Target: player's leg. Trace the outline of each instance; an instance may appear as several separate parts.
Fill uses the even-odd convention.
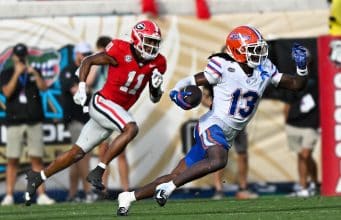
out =
[[[83,157],[85,153],[79,146],[75,145],[73,145],[71,149],[68,151],[59,156],[52,162],[48,165],[48,167],[43,170],[39,172],[34,172],[36,171],[30,170],[27,174],[27,184],[26,191],[25,195],[26,205],[30,205],[31,204],[31,200],[37,189],[47,178],[60,171],[68,167],[79,160]]]
[[[120,193],[118,197],[118,206],[117,215],[122,216],[126,216],[128,213],[129,208],[131,203],[135,201],[153,197],[155,190],[156,186],[162,183],[167,182],[171,180],[184,171],[187,167],[186,163],[185,158],[181,160],[180,161],[173,171],[170,174],[159,177],[152,182],[142,187],[135,190],[136,191],[126,192]]]
[[[116,137],[110,145],[104,156],[103,160],[91,171],[87,177],[87,179],[96,189],[100,190],[104,190],[106,188],[105,187],[102,182],[102,178],[105,171],[107,165],[111,162],[113,158],[117,157],[119,154],[123,152],[127,145],[137,134],[138,130],[137,126],[135,122],[129,122],[123,129],[122,133]]]
[[[128,215],[128,211],[130,206],[132,202],[143,199],[147,198],[151,198],[155,192],[156,186],[162,183],[168,182],[175,178],[178,175],[186,170],[188,166],[192,165],[198,161],[204,158],[206,152],[201,148],[200,143],[198,143],[192,147],[190,151],[186,156],[186,157],[179,161],[178,165],[176,166],[170,174],[159,177],[152,182],[142,187],[130,192],[124,192],[119,194],[118,199],[118,205],[117,216],[124,216]],[[166,200],[161,199],[165,205]]]
[[[219,145],[215,145],[209,147],[206,151],[208,156],[204,159],[196,163],[192,166],[185,170],[168,182],[163,183],[156,186],[155,197],[156,202],[161,206],[163,206],[166,204],[167,200],[175,189],[187,183],[200,178],[223,168],[226,166],[228,158],[228,150],[223,147]]]
[[[120,179],[121,185],[123,191],[128,191],[129,189],[129,166],[126,155],[125,151],[123,151],[118,157],[118,166]]]
[[[77,141],[70,150],[64,153],[59,156],[44,169],[39,172],[29,171],[27,174],[27,182],[28,180],[25,196],[26,204],[29,205],[32,197],[35,193],[37,188],[49,177],[58,172],[68,167],[72,164],[78,161],[83,158],[85,154],[91,150],[96,146],[102,141],[107,138],[110,133],[111,132],[102,127],[96,122],[91,118],[85,125],[82,130],[80,136]]]
[[[195,164],[187,169],[179,175],[173,179],[174,185],[177,187],[181,186],[196,179],[200,178],[208,174],[216,171],[225,167],[227,163],[228,157],[228,150],[223,147],[219,145],[213,145],[215,146],[210,146],[207,151],[207,158],[204,159]]]
[[[155,198],[161,207],[164,205],[169,197],[176,187],[182,186],[184,184],[199,178],[223,168],[226,166],[228,157],[228,149],[230,148],[230,144],[227,143],[226,137],[222,129],[218,125],[214,125],[206,129],[203,130],[199,137],[198,128],[195,129],[195,136],[196,144],[186,157],[186,165],[189,167],[170,181],[166,183],[161,184],[156,187],[156,194]],[[234,137],[237,132],[231,128],[230,137]],[[195,150],[196,150],[194,154],[190,154]]]
[[[172,173],[158,178],[151,183],[146,185],[143,187],[138,189],[134,192],[124,192],[120,194],[118,199],[119,207],[116,215],[127,215],[131,202],[132,202],[146,198],[150,198],[155,192],[155,198],[159,205],[164,206],[168,198],[173,191],[176,187],[173,181],[174,180],[186,173],[184,177],[186,180],[181,184],[184,184],[188,179],[197,178],[198,173],[191,171],[192,167],[198,167],[204,169],[206,173],[212,172],[220,168],[213,168],[216,165],[208,164],[204,162],[211,159],[213,153],[208,153],[206,150],[208,147],[204,143],[216,143],[220,143],[225,146],[228,145],[225,137],[222,131],[219,127],[215,126],[209,131],[207,131],[209,134],[209,138],[207,135],[203,135],[204,137],[199,136],[198,129],[195,129],[195,144],[190,150],[184,159],[182,159]],[[209,148],[213,148],[209,152],[214,152],[217,147],[217,151],[219,151],[215,154],[226,155],[226,161],[224,165],[221,165],[221,167],[225,166],[227,161],[227,150],[220,146],[210,146]],[[194,173],[195,177],[191,176],[191,173]],[[199,176],[205,175],[206,174],[200,173]],[[201,166],[208,166],[208,169]],[[204,142],[202,144],[202,139]],[[193,168],[196,170],[198,168]],[[188,169],[190,172],[188,173]],[[214,169],[210,170],[212,168]]]
[[[108,195],[107,190],[108,183],[110,171],[110,167],[108,165],[107,168],[106,168],[102,178],[103,184],[105,188],[104,190],[100,192],[96,192],[98,195],[100,200],[107,198]],[[98,157],[99,161],[102,161],[104,158],[106,152],[109,146],[109,144],[111,141],[111,137],[108,138],[108,139],[104,141],[99,145],[98,152]]]
[[[113,130],[117,130],[121,132],[110,144],[108,149],[105,154],[103,159],[99,163],[89,174],[86,179],[97,189],[102,191],[105,187],[102,182],[103,173],[104,173],[107,165],[117,156],[122,152],[130,141],[136,136],[138,132],[138,128],[136,123],[131,114],[125,110],[125,109],[113,102],[104,98],[98,94],[96,94],[91,104],[94,108],[90,108],[90,114],[96,121],[100,122],[102,126]]]
[[[134,122],[129,122],[123,129],[122,133],[119,135],[111,142],[102,162],[103,163],[107,165],[108,163],[112,161],[112,159],[116,157],[123,152],[128,143],[135,138],[138,132],[138,128],[136,123]]]

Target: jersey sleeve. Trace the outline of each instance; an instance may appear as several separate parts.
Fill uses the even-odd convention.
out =
[[[216,57],[211,57],[209,60],[207,65],[204,71],[204,74],[206,78],[210,84],[217,84],[220,80],[222,76],[223,70],[222,65],[223,67],[223,62],[222,58]]]
[[[271,83],[276,87],[277,87],[281,79],[282,75],[282,73],[279,73],[277,68],[268,58],[268,64],[267,64],[268,66],[271,79]]]
[[[164,75],[165,71],[166,73],[167,67],[167,63],[165,57],[161,55],[160,58],[157,63],[157,68],[159,72],[163,75]]]
[[[115,48],[116,48],[116,47],[119,42],[117,40],[113,40],[106,46],[105,50],[108,55],[112,57],[115,57],[116,53],[117,52]]]

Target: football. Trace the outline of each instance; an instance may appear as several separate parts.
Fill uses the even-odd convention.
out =
[[[191,92],[191,95],[187,96],[184,97],[184,101],[190,105],[191,106],[190,110],[191,109],[199,105],[201,101],[202,97],[202,92],[200,88],[196,86],[192,85],[190,85],[182,89],[182,91],[186,91]]]

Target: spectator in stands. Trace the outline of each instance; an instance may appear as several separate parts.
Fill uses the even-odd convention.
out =
[[[6,170],[6,195],[0,205],[10,205],[14,204],[14,200],[13,196],[20,157],[23,151],[23,143],[27,143],[28,153],[31,163],[32,169],[38,171],[43,168],[42,158],[44,153],[42,122],[44,117],[39,90],[46,90],[47,86],[44,81],[40,72],[29,65],[28,60],[28,49],[25,44],[19,43],[14,46],[12,56],[13,67],[8,68],[2,71],[0,75],[0,84],[2,91],[6,98],[6,122],[7,132],[6,155],[8,160]],[[42,205],[46,205],[53,204],[55,201],[47,196],[43,185],[37,189],[39,194],[37,200],[37,204]]]
[[[297,153],[297,164],[299,180],[299,189],[291,195],[301,197],[315,196],[318,179],[317,178],[317,166],[312,154],[319,136],[318,130],[319,126],[318,85],[316,74],[310,74],[306,88],[303,91],[294,93],[287,93],[287,103],[285,106],[286,130],[289,148],[294,152]]]
[[[123,152],[119,154],[118,158],[118,166],[121,185],[123,191],[128,191],[129,189],[129,167],[126,155],[125,150]],[[108,69],[108,65],[103,65],[99,66],[96,72],[97,77],[95,82],[93,86],[93,91],[97,91],[102,88],[103,85],[106,80],[107,76]],[[110,37],[106,36],[100,36],[97,40],[96,45],[98,53],[99,52],[104,52],[106,47],[112,40]],[[101,143],[99,147],[99,158],[100,160],[104,159],[104,157],[105,153],[108,148],[110,143],[114,138],[110,137],[109,138]],[[107,168],[103,176],[103,182],[105,186],[105,190],[107,190],[109,172],[110,172],[109,168]],[[104,196],[106,193],[108,192],[104,192]]]
[[[66,67],[61,71],[60,78],[62,93],[61,100],[62,98],[62,105],[64,112],[64,121],[65,125],[70,132],[71,136],[71,142],[74,143],[77,139],[83,126],[89,119],[89,115],[84,113],[82,106],[75,104],[73,100],[73,96],[78,89],[79,78],[76,75],[76,69],[80,66],[82,59],[92,53],[91,47],[87,42],[82,42],[75,45],[73,50],[74,56],[74,62],[72,62]],[[70,186],[67,201],[82,201],[78,193],[78,188],[80,179],[83,185],[83,189],[85,194],[85,202],[92,202],[94,198],[92,193],[90,184],[85,180],[90,168],[89,165],[90,157],[90,153],[81,160],[71,166],[69,175],[70,181]]]

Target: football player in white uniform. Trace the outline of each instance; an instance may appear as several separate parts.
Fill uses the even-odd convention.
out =
[[[152,197],[155,191],[155,198],[160,206],[164,206],[168,198],[175,189],[189,182],[226,167],[229,150],[237,133],[245,127],[255,113],[261,97],[266,87],[271,83],[277,87],[293,90],[300,90],[305,87],[307,79],[307,50],[302,46],[295,44],[292,49],[292,55],[297,67],[297,73],[294,77],[288,74],[279,73],[275,65],[267,58],[268,52],[268,45],[258,30],[249,26],[241,26],[232,30],[226,38],[226,53],[215,54],[209,57],[208,63],[204,71],[180,80],[170,93],[170,99],[183,109],[189,109],[188,104],[184,102],[185,93],[180,90],[189,85],[195,85],[199,86],[207,84],[213,85],[214,95],[212,109],[201,117],[195,130],[195,144],[190,151],[170,174],[160,177],[143,187],[131,192],[124,192],[118,195],[118,206],[117,215],[127,215],[131,202],[142,199]]]

